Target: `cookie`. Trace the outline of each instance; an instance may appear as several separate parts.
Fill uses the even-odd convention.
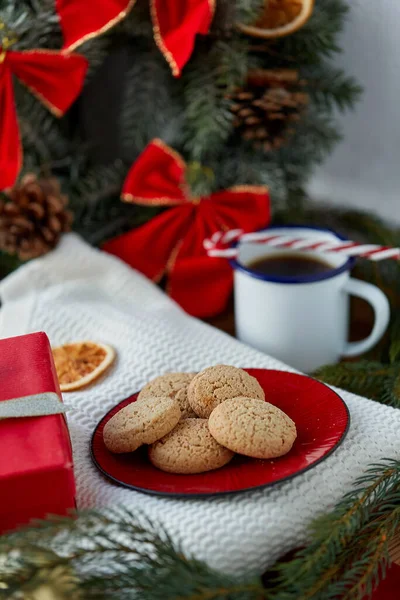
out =
[[[181,412],[181,419],[193,418],[197,418],[197,414],[193,410],[190,405],[188,399],[188,393],[187,395],[188,385],[178,391],[175,396],[175,398],[179,404]]]
[[[157,377],[149,382],[144,386],[139,394],[138,399],[150,396],[156,397],[157,396],[164,396],[174,398],[179,390],[186,388],[192,380],[196,373],[177,373],[167,373]]]
[[[222,446],[211,436],[206,419],[189,418],[179,422],[175,429],[163,438],[149,447],[149,458],[153,465],[162,470],[170,473],[185,474],[191,474],[200,473],[220,468],[228,463],[235,454]]]
[[[209,418],[208,425],[211,434],[217,442],[236,453],[259,459],[268,459],[281,456],[289,452],[297,436],[295,423],[280,409],[268,403],[246,397],[238,397],[226,401],[216,407]]]
[[[121,453],[132,452],[144,444],[150,444],[162,438],[174,428],[181,418],[181,414],[178,402],[174,398],[164,397],[147,397],[130,404],[122,409],[111,418],[104,427],[103,434],[104,443],[109,450],[114,453]]]
[[[138,399],[142,399],[151,396],[167,396],[171,398],[175,398],[179,403],[182,415],[181,418],[195,417],[196,415],[189,405],[187,394],[187,387],[197,373],[167,373],[152,380],[147,384],[143,388],[139,394]]]
[[[221,365],[211,367],[207,368],[195,376],[190,383],[188,389],[188,396],[189,404],[197,415],[203,418],[208,418],[213,410],[221,403],[229,399],[241,396],[249,397],[260,400],[265,400],[265,395],[263,390],[257,380],[242,369],[231,366]]]

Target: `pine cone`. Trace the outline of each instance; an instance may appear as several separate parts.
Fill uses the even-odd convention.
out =
[[[0,198],[0,249],[10,254],[17,255],[20,260],[28,260],[43,255],[56,246],[62,233],[70,230],[72,219],[72,213],[67,210],[67,197],[62,195],[59,183],[55,178],[39,179],[33,174],[27,174],[20,183]]]
[[[246,140],[251,141],[255,148],[262,149],[267,152],[280,147],[285,144],[290,136],[294,131],[293,124],[301,118],[301,114],[308,103],[309,97],[302,89],[306,82],[300,81],[298,71],[289,69],[283,69],[269,70],[257,69],[249,72],[245,88],[236,91],[231,97],[232,103],[230,109],[235,116],[234,125],[241,136]]]

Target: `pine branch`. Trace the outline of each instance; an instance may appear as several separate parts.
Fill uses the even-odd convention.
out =
[[[386,380],[384,383],[382,395],[378,400],[384,404],[398,408],[400,407],[400,363],[393,364],[394,375]]]
[[[73,143],[69,136],[67,121],[56,119],[26,88],[16,80],[14,82],[15,96],[18,109],[19,125],[24,148],[24,170],[44,170],[51,171],[53,161],[57,161],[69,154],[73,154]]]
[[[366,243],[373,243],[396,247],[400,246],[400,230],[373,213],[360,210],[350,210],[346,207],[330,205],[324,202],[314,202],[303,198],[299,205],[295,196],[293,206],[289,205],[275,213],[275,222],[279,224],[292,223],[314,225],[314,226],[330,228],[348,239]],[[358,274],[365,280],[375,284],[382,289],[391,301],[393,315],[400,307],[400,262],[388,260],[377,263],[360,259],[357,263]],[[386,361],[387,355],[381,358]]]
[[[389,353],[390,361],[393,363],[400,360],[400,314],[396,314],[394,318],[391,328],[391,341]]]
[[[319,65],[324,58],[332,58],[333,55],[340,52],[340,48],[337,43],[337,38],[343,28],[349,9],[347,3],[343,0],[316,0],[312,16],[302,28],[292,35],[284,37],[272,44],[272,49],[275,56],[282,57],[282,62],[287,64],[294,63],[308,65]]]
[[[0,281],[9,274],[13,271],[17,269],[22,263],[16,256],[7,254],[0,250]]]
[[[387,561],[388,541],[392,539],[400,522],[399,496],[400,462],[388,460],[384,463],[372,466],[355,483],[353,491],[347,494],[331,513],[315,521],[311,526],[312,543],[305,549],[297,553],[294,559],[287,563],[283,563],[273,570],[278,575],[276,592],[273,596],[274,600],[307,600],[334,599],[340,597],[339,591],[347,590],[348,598],[360,600],[382,579]],[[365,543],[365,557],[363,542]],[[362,551],[363,558],[359,558]]]
[[[302,75],[307,83],[305,89],[310,95],[313,101],[318,108],[327,112],[331,112],[336,108],[342,111],[353,108],[355,104],[359,99],[362,93],[362,89],[353,78],[346,75],[341,69],[337,69],[327,64],[323,64],[317,67],[307,68],[302,71]]]
[[[267,155],[276,161],[282,171],[288,196],[295,190],[303,189],[308,178],[311,174],[313,166],[323,161],[340,138],[340,135],[335,124],[332,119],[322,114],[311,106],[297,126],[287,145]]]
[[[246,46],[239,40],[229,44],[223,41],[218,41],[206,52],[198,52],[186,67],[183,77],[185,104],[185,133],[184,137],[185,147],[189,153],[192,160],[201,162],[208,154],[216,154],[227,140],[232,131],[233,115],[230,110],[230,103],[228,96],[234,89],[243,83],[247,70],[247,59]]]
[[[257,19],[262,12],[265,4],[265,0],[236,0],[236,14],[237,22],[247,24],[251,24],[257,21]]]
[[[353,363],[347,362],[341,363],[337,365],[330,365],[321,368],[316,371],[313,376],[331,385],[345,389],[355,394],[365,396],[392,406],[400,407],[400,396],[397,400],[394,397],[389,400],[387,388],[387,380],[391,381],[399,369],[399,364],[389,365],[371,361],[362,360]]]
[[[3,585],[11,587],[17,579],[21,591],[46,568],[48,572],[60,567],[69,567],[74,572],[80,572],[79,588],[86,598],[109,598],[111,593],[120,599],[138,597],[142,600],[175,600],[179,598],[187,600],[251,600],[264,597],[264,591],[259,580],[241,581],[236,578],[217,573],[199,561],[185,557],[179,548],[174,546],[168,536],[146,520],[125,509],[120,509],[101,513],[83,513],[77,519],[57,519],[38,524],[36,528],[19,532],[0,538],[0,555],[6,555],[6,561],[0,568],[0,574]],[[49,543],[52,547],[51,552],[47,553],[45,547]]]
[[[33,5],[29,2],[23,0],[16,2],[5,2],[3,6],[0,5],[0,21],[4,21],[7,27],[16,37],[15,49],[21,50],[45,47],[51,49],[57,49],[61,47],[62,43],[62,37],[58,17],[54,10],[54,3],[49,2],[37,3]],[[31,27],[34,21],[36,27]]]
[[[287,38],[265,43],[269,51],[266,55],[249,51],[248,43],[257,45],[256,41],[242,35],[230,26],[229,35],[218,41],[218,36],[198,36],[194,55],[186,66],[181,80],[174,80],[154,43],[148,0],[139,0],[128,16],[113,30],[78,49],[89,58],[91,73],[95,73],[111,48],[125,44],[132,53],[132,65],[128,74],[120,126],[123,137],[123,149],[120,155],[129,165],[152,137],[160,136],[179,150],[186,151],[188,162],[200,162],[215,173],[212,183],[206,178],[198,182],[199,189],[224,187],[224,182],[241,183],[267,183],[280,205],[298,189],[302,189],[315,164],[323,160],[339,137],[336,124],[326,114],[334,105],[347,106],[354,100],[356,89],[351,80],[326,74],[328,68],[323,59],[337,50],[336,39],[343,25],[347,9],[344,0],[317,0],[313,15],[304,28]],[[303,73],[307,67],[310,73],[310,86],[316,85],[310,110],[298,126],[292,139],[282,151],[269,153],[255,152],[233,136],[232,117],[228,94],[243,83],[249,66],[256,62],[260,67],[277,68],[290,65]],[[79,120],[79,108],[59,122],[52,119],[36,101],[32,101],[25,89],[26,100],[16,99],[24,136],[26,166],[31,169],[55,170],[71,188],[72,197],[76,170],[82,173],[81,164],[87,164],[88,149],[82,141],[74,122]],[[0,5],[1,15],[18,33],[19,39],[16,48],[47,47],[61,47],[61,34],[53,0],[22,0],[18,3],[4,0]],[[236,0],[233,7],[229,4],[231,20],[254,22],[263,0]],[[124,214],[118,216],[116,231],[135,220]],[[240,163],[241,155],[247,158]]]
[[[343,226],[350,230],[358,232],[364,236],[362,237],[372,243],[396,246],[400,241],[400,231],[389,224],[382,218],[375,214],[370,212],[357,210],[345,210],[341,209],[340,216]]]
[[[126,176],[126,167],[121,161],[117,161],[113,164],[108,166],[97,166],[87,170],[85,178],[80,171],[76,172],[76,180],[71,182],[72,186],[70,201],[73,210],[78,217],[83,217],[83,213],[78,212],[81,210],[85,212],[86,208],[90,213],[90,209],[95,206],[97,201],[115,194],[119,195],[124,177]]]
[[[76,518],[55,517],[38,523],[33,527],[0,537],[0,576],[3,590],[9,596],[13,591],[34,593],[37,585],[46,585],[60,598],[72,598],[71,594],[77,594],[82,598],[104,600],[112,595],[121,600],[137,598],[144,600],[290,600],[333,600],[345,593],[348,600],[360,600],[375,587],[384,575],[388,560],[388,544],[394,536],[400,523],[400,462],[387,460],[380,464],[371,466],[355,483],[353,490],[340,501],[332,512],[316,520],[310,527],[311,544],[288,562],[276,564],[271,570],[268,589],[264,589],[258,579],[242,579],[218,573],[200,561],[185,556],[162,529],[145,518],[126,509],[116,509],[103,512],[83,512]]]
[[[22,2],[18,0],[18,2],[10,2],[3,10],[0,6],[0,21],[4,21],[9,29],[16,35],[16,41],[13,47],[17,50],[31,50],[37,48],[44,48],[58,50],[63,46],[63,38],[60,26],[59,18],[55,10],[54,0],[46,0],[40,3]],[[104,62],[108,52],[110,36],[105,35],[84,43],[77,51],[88,59],[89,65],[86,81],[87,83],[100,65]]]
[[[84,176],[78,172],[76,176],[77,180],[72,186],[70,197],[70,205],[75,215],[73,228],[91,244],[98,245],[107,240],[125,232],[143,223],[158,212],[159,209],[138,207],[132,204],[121,202],[120,193],[123,181],[126,175],[126,168],[120,160],[113,165],[106,167],[95,167],[85,172]]]
[[[150,7],[149,0],[138,0],[135,4],[134,9],[130,11],[126,18],[122,20],[118,26],[114,31],[116,36],[119,36],[120,34],[127,35],[132,38],[140,38],[148,40],[153,40],[154,33],[153,26],[150,15]]]
[[[368,211],[349,209],[348,207],[331,204],[324,202],[318,202],[308,199],[300,212],[292,212],[289,210],[279,213],[277,216],[281,222],[302,224],[307,223],[317,226],[331,228],[350,239],[372,243],[392,246],[396,246],[400,245],[400,230],[374,213]],[[382,267],[396,265],[396,261],[385,261],[378,266]]]
[[[126,75],[126,81],[122,101],[119,123],[122,145],[122,156],[129,163],[133,162],[149,141],[156,137],[160,137],[169,144],[176,147],[182,142],[182,110],[181,85],[180,80],[173,79],[168,65],[154,44],[132,42],[133,51],[131,60],[132,64]]]

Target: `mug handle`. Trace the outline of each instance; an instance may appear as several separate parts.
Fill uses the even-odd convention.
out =
[[[345,287],[345,292],[364,299],[370,303],[374,310],[375,320],[372,332],[366,339],[360,341],[347,343],[344,351],[342,355],[346,357],[356,356],[364,353],[371,349],[380,339],[383,335],[389,323],[390,317],[390,304],[385,294],[380,289],[373,285],[356,279],[350,278]]]

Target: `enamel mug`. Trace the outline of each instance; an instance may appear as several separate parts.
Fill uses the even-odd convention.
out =
[[[340,358],[363,354],[373,347],[383,335],[388,325],[390,317],[389,303],[382,291],[372,284],[350,278],[350,272],[355,260],[346,256],[333,253],[304,252],[271,247],[258,243],[247,242],[238,244],[238,257],[230,262],[234,269],[236,335],[240,340],[304,372],[311,372],[323,365],[337,362]],[[312,258],[318,258],[333,268],[322,273],[294,276],[268,275],[254,271],[250,265],[254,260],[274,254],[281,256],[285,253]],[[375,320],[372,332],[364,341],[348,342],[350,303],[351,294],[369,301],[374,310]],[[274,233],[314,239],[339,240],[343,239],[332,231],[308,227],[269,227]]]

